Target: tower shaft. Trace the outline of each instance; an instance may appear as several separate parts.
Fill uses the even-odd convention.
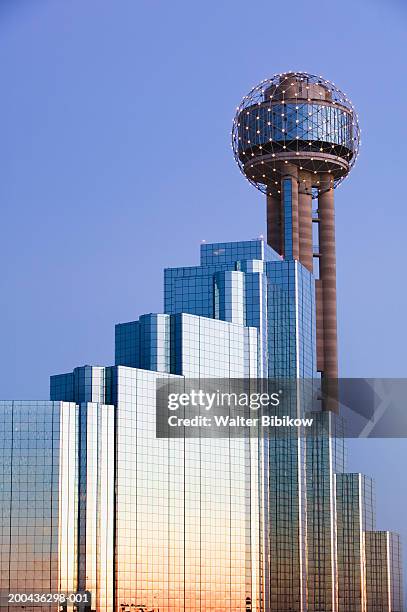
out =
[[[284,170],[281,175],[280,195],[267,195],[267,237],[269,245],[286,259],[299,260],[309,271],[313,271],[314,255],[319,258],[319,277],[316,281],[317,357],[317,369],[328,379],[336,379],[338,375],[337,335],[336,282],[336,265],[334,203],[334,192],[330,180],[322,174],[316,177],[309,172],[299,170],[296,166],[288,163],[284,165]],[[312,188],[317,182],[320,189],[318,200],[318,217],[313,220],[312,201]],[[313,221],[318,222],[318,252],[314,254],[313,237]]]
[[[311,174],[308,172],[300,172],[298,191],[299,191],[299,251],[299,258],[301,262],[308,270],[313,271],[313,242],[312,219],[312,187]]]
[[[319,293],[322,306],[322,328],[316,331],[323,339],[323,366],[322,371],[327,378],[334,379],[338,377],[337,334],[336,276],[335,222],[334,215],[334,189],[329,189],[320,194],[318,201],[319,209],[319,234],[320,262],[319,266],[320,278],[318,282],[321,286]]]
[[[271,194],[267,196],[267,242],[274,250],[280,254],[282,254],[282,211],[281,198],[275,196]]]

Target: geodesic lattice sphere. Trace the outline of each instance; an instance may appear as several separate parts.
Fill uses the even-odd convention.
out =
[[[280,194],[280,179],[294,164],[316,198],[319,191],[334,188],[341,183],[351,170],[358,156],[360,144],[360,132],[357,115],[351,102],[344,93],[332,83],[320,77],[303,72],[287,72],[264,80],[250,91],[242,100],[235,115],[232,132],[232,147],[236,161],[242,173],[260,191],[273,195]]]

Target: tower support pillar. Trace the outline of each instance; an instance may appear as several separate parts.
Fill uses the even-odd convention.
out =
[[[299,221],[299,258],[301,262],[309,271],[313,272],[313,244],[312,221],[312,185],[311,174],[308,172],[300,171],[299,176],[299,192],[298,199]]]
[[[282,253],[282,229],[281,206],[281,198],[268,194],[267,197],[267,242],[273,249],[281,255]]]
[[[332,187],[325,184],[318,198],[320,224],[319,222],[320,276],[320,290],[317,294],[318,298],[322,300],[322,327],[323,343],[323,375],[329,379],[336,379],[338,375],[337,336],[337,315],[336,292],[336,265],[334,199],[334,191]]]
[[[283,254],[286,259],[299,259],[299,225],[298,202],[298,168],[293,164],[289,163],[284,165],[284,171],[282,174],[282,183],[281,187],[282,199],[282,216],[284,232],[283,239]]]

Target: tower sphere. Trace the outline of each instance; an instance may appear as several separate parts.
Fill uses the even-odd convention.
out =
[[[277,196],[280,192],[280,179],[293,164],[298,167],[298,176],[301,181],[301,171],[312,178],[310,189],[314,198],[319,192],[334,188],[342,182],[349,173],[356,161],[360,145],[360,132],[356,111],[347,96],[332,83],[323,78],[303,72],[286,72],[264,80],[243,97],[235,115],[232,132],[232,146],[237,164],[244,175],[255,187],[264,193]]]

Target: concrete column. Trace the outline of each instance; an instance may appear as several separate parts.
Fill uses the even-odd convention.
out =
[[[325,377],[331,379],[336,379],[338,375],[337,338],[337,316],[336,293],[336,264],[335,241],[334,196],[334,192],[333,188],[327,188],[325,183],[325,190],[321,192],[318,199],[319,203],[319,216],[320,220],[319,229],[319,237],[320,259],[319,263],[320,273],[322,303],[323,323],[324,367],[323,372]]]
[[[313,243],[312,220],[312,187],[311,174],[308,172],[300,172],[299,179],[298,200],[299,222],[299,257],[301,262],[308,270],[313,271]]]
[[[281,205],[281,198],[271,195],[267,195],[267,242],[272,248],[280,254],[282,254],[282,228]]]
[[[289,179],[291,180],[292,199],[291,202],[292,226],[292,258],[298,260],[299,258],[299,224],[298,201],[298,167],[292,164],[284,164],[282,175],[282,184],[281,191],[283,199],[282,203],[283,219],[284,221],[284,180]]]
[[[316,342],[317,364],[317,370],[320,372],[324,372],[324,343],[323,320],[323,305],[322,282],[319,278],[315,281],[316,303]]]

